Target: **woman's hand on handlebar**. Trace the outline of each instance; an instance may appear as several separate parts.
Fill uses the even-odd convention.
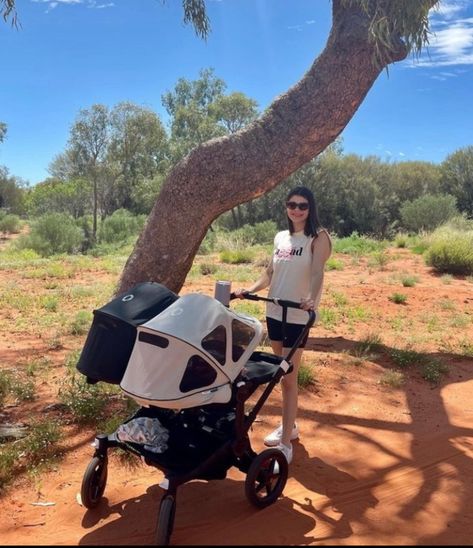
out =
[[[237,288],[233,293],[236,299],[237,298],[243,299],[245,294],[251,293],[249,291],[243,288]]]
[[[307,311],[312,310],[314,310],[315,303],[313,299],[301,299],[301,301],[300,308]]]

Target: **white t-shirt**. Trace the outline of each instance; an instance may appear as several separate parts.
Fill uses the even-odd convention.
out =
[[[299,302],[303,299],[310,298],[310,286],[312,271],[312,254],[311,243],[314,237],[305,235],[303,231],[291,234],[288,229],[277,233],[274,239],[274,250],[272,263],[273,271],[268,294],[269,298],[277,298]],[[307,323],[308,317],[307,310],[288,308],[287,313],[287,323],[302,324]],[[266,315],[282,322],[282,307],[276,304],[267,302]],[[315,298],[315,310],[319,303],[322,289],[320,288],[319,293]]]

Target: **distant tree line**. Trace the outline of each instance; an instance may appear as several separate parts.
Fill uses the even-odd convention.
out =
[[[71,127],[68,141],[64,150],[53,159],[48,170],[51,176],[33,187],[10,174],[6,168],[0,166],[0,208],[8,212],[33,218],[49,213],[61,212],[70,215],[87,234],[89,245],[93,247],[101,223],[117,211],[126,210],[135,215],[149,214],[169,170],[187,155],[189,151],[210,139],[237,132],[259,115],[257,102],[238,92],[226,94],[226,83],[215,75],[212,69],[203,69],[196,80],[179,79],[174,88],[161,97],[169,118],[166,127],[154,110],[123,101],[111,108],[100,104],[81,110]],[[375,156],[363,158],[353,154],[345,155],[341,142],[336,142],[273,190],[259,198],[238,206],[220,217],[215,224],[230,230],[270,220],[285,226],[284,198],[290,187],[302,184],[312,189],[317,201],[322,224],[341,237],[356,233],[388,238],[400,230],[415,231],[432,229],[458,212],[473,218],[473,145],[450,154],[440,165],[427,162],[386,162]],[[6,136],[6,125],[0,122],[0,144]]]

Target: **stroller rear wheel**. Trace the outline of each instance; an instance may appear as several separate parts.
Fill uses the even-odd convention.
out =
[[[94,456],[85,471],[81,487],[81,499],[84,506],[88,509],[94,508],[98,505],[103,494],[106,486],[108,470],[108,463],[106,458]]]
[[[156,537],[156,545],[168,545],[173,530],[176,506],[176,501],[174,496],[170,495],[166,495],[162,498],[159,511],[158,522]]]
[[[284,455],[278,449],[267,449],[254,458],[249,468],[245,483],[245,494],[249,501],[255,506],[259,508],[263,508],[275,502],[282,492],[286,484],[288,473],[288,464]]]

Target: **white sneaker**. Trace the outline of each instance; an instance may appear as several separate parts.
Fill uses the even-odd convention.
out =
[[[164,477],[164,479],[159,483],[159,487],[160,487],[164,490],[168,490],[169,488],[169,482],[168,478]]]
[[[271,447],[277,446],[281,443],[282,431],[282,425],[281,425],[264,438],[264,445]],[[299,435],[299,430],[297,424],[295,424],[292,430],[290,440],[292,441],[298,439]]]
[[[287,461],[288,464],[290,464],[292,460],[293,456],[293,452],[292,443],[289,447],[284,444],[280,444],[274,448],[282,452]],[[279,463],[276,461],[274,464],[273,474],[279,474],[280,469],[279,467]]]

